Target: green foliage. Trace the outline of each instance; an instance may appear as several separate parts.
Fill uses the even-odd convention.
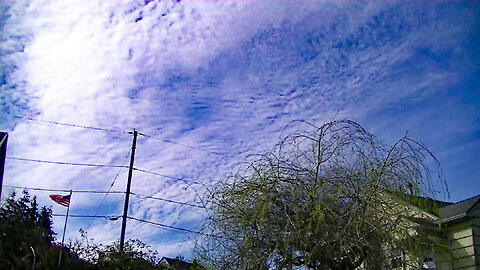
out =
[[[22,197],[17,199],[15,192],[5,201],[0,210],[0,269],[16,269],[29,267],[33,264],[34,252],[36,257],[44,257],[53,243],[54,239],[54,233],[52,229],[51,209],[44,207],[39,211],[36,197],[31,198],[25,189]],[[38,262],[40,258],[36,258]]]
[[[96,264],[99,269],[115,269],[126,270],[135,269],[144,270],[157,269],[156,264],[158,260],[156,251],[152,251],[149,246],[148,246],[139,240],[128,240],[125,244],[123,251],[120,251],[119,241],[107,246],[99,251],[100,255]]]
[[[84,241],[76,241],[69,244],[69,249],[91,265],[89,269],[102,269],[129,270],[133,269],[146,270],[174,270],[178,268],[159,263],[159,259],[157,251],[152,250],[151,247],[137,239],[135,240],[129,240],[125,242],[123,251],[120,251],[119,241],[109,245],[96,244],[93,239],[88,239],[87,233],[81,229],[80,232]],[[190,268],[193,269],[204,269],[197,261],[194,264],[196,268]],[[88,246],[84,244],[88,242]]]
[[[25,189],[21,198],[16,198],[15,192],[5,201],[0,210],[0,269],[35,269],[39,270],[48,269],[56,269],[60,252],[62,252],[62,269],[86,269],[87,265],[75,255],[68,250],[55,244],[54,233],[52,229],[52,209],[45,207],[39,208],[35,197],[31,198]]]
[[[312,269],[356,269],[363,264],[369,269],[381,269],[389,266],[389,249],[398,248],[415,255],[419,246],[425,246],[430,240],[419,231],[415,236],[415,241],[411,241],[416,225],[411,222],[416,213],[405,208],[408,201],[390,194],[403,194],[410,189],[416,195],[433,195],[445,188],[442,174],[437,163],[433,162],[440,182],[434,182],[430,177],[432,170],[424,165],[424,159],[429,156],[434,158],[423,145],[405,136],[391,147],[382,143],[356,123],[348,120],[330,122],[320,127],[310,126],[311,130],[290,135],[284,138],[275,149],[248,163],[235,174],[216,185],[210,196],[211,210],[204,229],[205,237],[199,239],[197,249],[200,255],[216,269],[291,269],[296,266],[303,266]]]
[[[175,270],[163,265],[158,265],[158,254],[145,244],[138,240],[129,240],[125,243],[124,250],[120,251],[118,242],[108,245],[96,244],[92,238],[89,245],[85,246],[83,241],[76,241],[66,246],[56,245],[52,225],[52,210],[46,207],[39,208],[35,197],[31,198],[25,189],[21,198],[17,198],[15,192],[5,201],[0,210],[0,269],[4,270],[23,269],[35,269],[40,270],[57,269],[60,255],[60,269],[73,270],[98,270],[102,269],[128,270],[132,269],[145,270]],[[197,261],[194,269],[203,269]],[[81,230],[83,238],[87,240],[87,234]]]
[[[192,262],[191,267],[190,265],[190,270],[206,270],[206,268],[196,259],[195,258]]]

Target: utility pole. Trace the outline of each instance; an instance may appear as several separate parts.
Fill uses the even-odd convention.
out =
[[[130,192],[131,182],[132,178],[134,161],[136,145],[137,133],[137,132],[134,128],[133,135],[133,141],[132,146],[130,163],[129,170],[127,185],[125,198],[124,209],[122,224],[120,243],[120,251],[123,251],[125,239],[126,224],[128,209]]]
[[[0,132],[0,201],[1,199],[1,195],[3,183],[3,179],[5,164],[6,153],[8,137],[8,133],[2,132]]]

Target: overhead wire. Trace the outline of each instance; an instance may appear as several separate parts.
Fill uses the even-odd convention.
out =
[[[113,129],[109,129],[105,128],[97,127],[82,125],[66,123],[57,122],[55,121],[43,120],[29,117],[11,114],[9,114],[16,118],[26,119],[26,120],[38,122],[65,126],[79,128],[94,130],[101,131],[114,132],[118,132],[125,133],[125,131]]]
[[[209,235],[209,234],[203,233],[199,231],[192,230],[174,226],[172,226],[160,223],[137,218],[133,217],[127,216],[127,218],[138,221],[144,223],[152,225],[163,228],[181,231],[189,233]],[[216,237],[212,235],[211,235],[210,236]]]
[[[155,172],[145,170],[137,168],[133,168],[133,170],[136,170],[145,173],[163,177],[168,178],[176,182],[182,182],[186,184],[188,188],[189,186],[200,200],[201,200],[201,197],[199,193],[196,188],[192,186],[195,185],[200,185],[209,192],[210,192],[209,189],[204,183],[196,181],[188,180],[181,178],[171,176]],[[187,189],[186,187],[185,190]]]
[[[162,141],[168,143],[177,145],[188,148],[196,150],[205,152],[216,155],[225,155],[225,154],[217,152],[215,152],[205,149],[197,147],[187,145],[180,143],[175,142],[170,140],[158,138],[147,134],[141,133],[139,132],[138,134],[145,137],[154,139],[155,140]]]
[[[98,167],[119,168],[128,168],[128,166],[121,165],[105,164],[99,164],[81,163],[67,162],[57,161],[53,161],[34,159],[27,158],[11,157],[7,156],[6,159],[24,161],[42,163],[55,164],[62,165],[79,166],[94,167]]]
[[[148,195],[144,195],[131,192],[130,194],[137,197],[138,198],[143,200],[148,199],[158,200],[176,204],[200,208],[205,208],[204,206],[190,203],[172,200]],[[7,185],[3,185],[3,187],[8,188],[16,188],[23,189],[40,191],[63,192],[70,192],[70,189],[60,189],[44,188],[40,188],[23,186]],[[124,194],[127,192],[123,191],[107,191],[85,190],[71,190],[73,194],[74,193],[83,193],[112,194]]]
[[[171,180],[183,182],[188,185],[189,184],[193,184],[205,186],[204,183],[199,182],[197,181],[187,180],[182,178],[176,177],[171,176],[155,172],[145,170],[137,168],[134,167],[133,170],[134,170],[148,174],[159,176],[171,179]]]
[[[67,123],[57,122],[58,121],[45,120],[24,116],[13,114],[7,113],[16,118],[25,119],[30,121],[50,124],[70,127],[87,129],[91,130],[111,132],[117,132],[121,133],[130,134],[130,132],[125,131],[121,130],[98,127],[83,125]],[[144,133],[138,132],[139,135],[157,140],[177,145],[188,148],[206,152],[217,155],[226,155],[221,153],[208,150],[197,147],[184,144],[165,139],[158,138]]]
[[[11,157],[7,156],[6,158],[8,159],[22,161],[42,163],[53,164],[63,165],[78,166],[95,167],[116,168],[130,168],[126,165],[100,164],[80,163],[69,162],[57,161],[53,161],[34,159],[27,158]],[[205,186],[205,184],[201,182],[197,181],[187,180],[183,178],[176,177],[160,173],[146,170],[134,167],[133,170],[134,170],[148,174],[159,176],[171,179],[171,180],[184,182],[185,184],[189,185],[193,184]]]
[[[52,164],[78,166],[94,167],[123,168],[129,168],[129,166],[122,165],[102,164],[78,163],[71,162],[53,161],[14,157],[6,157],[6,159],[32,162]],[[37,119],[29,117],[10,114],[15,117],[43,123],[100,131],[129,133],[121,130],[89,126]],[[131,168],[134,170],[148,174],[164,177],[175,181],[179,181],[183,182],[189,186],[193,184],[205,186],[203,183],[197,181],[193,181],[167,175],[156,172],[149,171],[137,168]],[[128,218],[155,226],[170,229],[191,233],[200,234],[205,234],[201,232],[145,220],[132,217],[128,217]],[[204,149],[197,147],[191,146],[165,139],[161,139],[144,133],[138,133],[142,136],[192,149],[218,155],[224,155],[224,154]],[[204,206],[197,205],[189,203],[176,201],[152,196],[143,196],[132,192],[131,194],[141,199],[153,199],[192,207],[205,208]],[[122,191],[110,191],[120,171],[119,169],[108,191],[80,190],[72,191],[78,193],[104,193],[105,195],[99,207],[100,208],[108,194],[113,193],[126,193]],[[55,189],[13,186],[5,185],[4,187],[19,188],[24,188],[41,191],[69,192],[69,189]],[[68,215],[72,217],[87,218],[92,218],[89,227],[94,218],[118,218],[122,216],[103,216],[94,214],[96,215]],[[55,214],[52,216],[66,216],[62,214]]]
[[[129,194],[133,195],[142,200],[147,199],[151,199],[168,202],[181,205],[195,207],[205,209],[205,206],[189,203],[185,202],[181,202],[163,198],[151,196],[145,196],[139,195],[135,193],[132,192]]]
[[[116,215],[85,215],[69,214],[68,217],[79,218],[102,218],[109,219],[121,217],[122,216]],[[63,217],[67,216],[65,215],[67,214],[52,214],[52,216]]]
[[[3,187],[11,188],[15,188],[31,190],[43,191],[62,192],[70,192],[70,189],[63,189],[43,188],[31,187],[23,186],[7,185],[3,185]],[[85,190],[84,190],[72,190],[73,193],[97,193],[104,194],[108,192],[108,191]],[[115,194],[125,193],[125,191],[109,191],[109,193],[117,193]]]
[[[120,168],[119,168],[112,182],[109,187],[109,188],[100,204],[95,211],[95,214],[93,215],[97,215],[98,211],[99,211],[106,199],[106,198],[110,192],[114,185],[116,180],[118,177],[122,168],[124,167]],[[128,157],[131,152],[131,148],[126,155],[122,163],[122,167],[124,165]],[[94,220],[92,217],[86,229],[87,232]]]

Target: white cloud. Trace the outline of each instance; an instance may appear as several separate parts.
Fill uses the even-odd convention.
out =
[[[451,25],[451,18],[441,16],[442,9],[432,4],[323,2],[227,1],[217,2],[201,1],[163,2],[93,1],[35,1],[22,8],[22,4],[12,3],[20,17],[7,19],[9,25],[15,24],[18,32],[32,31],[33,35],[28,39],[17,41],[25,46],[24,52],[19,52],[9,58],[19,69],[9,73],[8,84],[19,83],[18,90],[27,101],[30,111],[16,112],[48,120],[124,130],[133,128],[155,137],[222,153],[217,155],[139,135],[135,166],[167,175],[209,183],[222,177],[248,154],[271,148],[285,125],[295,119],[305,119],[319,123],[331,119],[337,113],[361,119],[392,105],[427,98],[454,85],[464,77],[459,71],[441,66],[435,58],[419,55],[422,48],[434,52],[445,50],[461,52],[471,18],[460,15],[468,11],[459,8],[461,23]],[[17,120],[9,144],[9,155],[39,159],[102,164],[121,164],[131,144],[131,134],[103,132]],[[9,160],[5,184],[45,187],[106,190],[118,170],[35,164]],[[134,171],[133,192],[187,202],[197,201],[194,188],[167,178]],[[136,216],[172,224],[194,225],[201,213],[174,211],[176,206],[162,202],[132,198],[131,212]],[[161,233],[144,224],[129,221],[129,236],[143,238],[151,244],[168,251],[187,250],[190,244],[176,241],[177,234]],[[74,195],[72,212],[91,214],[104,196]],[[98,241],[111,241],[118,237],[119,222],[98,222],[90,231],[99,235]],[[120,214],[122,201],[108,196],[103,214]],[[79,227],[85,226],[85,221],[77,220],[69,230],[69,237],[75,237]],[[124,190],[126,170],[122,170],[114,189]],[[55,218],[55,231],[61,232],[62,218]],[[20,107],[18,101],[4,106]],[[14,46],[9,39],[1,43]],[[64,208],[54,207],[56,213]],[[392,116],[390,122],[399,121]]]

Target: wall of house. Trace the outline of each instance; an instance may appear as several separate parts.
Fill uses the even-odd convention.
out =
[[[480,207],[477,207],[476,211],[472,214],[473,218],[471,222],[472,224],[473,237],[475,257],[476,269],[480,270]]]
[[[480,270],[476,261],[476,254],[475,249],[479,249],[474,244],[474,233],[476,239],[478,231],[479,230],[473,229],[473,222],[477,222],[477,220],[468,220],[457,223],[446,226],[445,228],[449,249],[437,252],[436,259],[437,270]]]

